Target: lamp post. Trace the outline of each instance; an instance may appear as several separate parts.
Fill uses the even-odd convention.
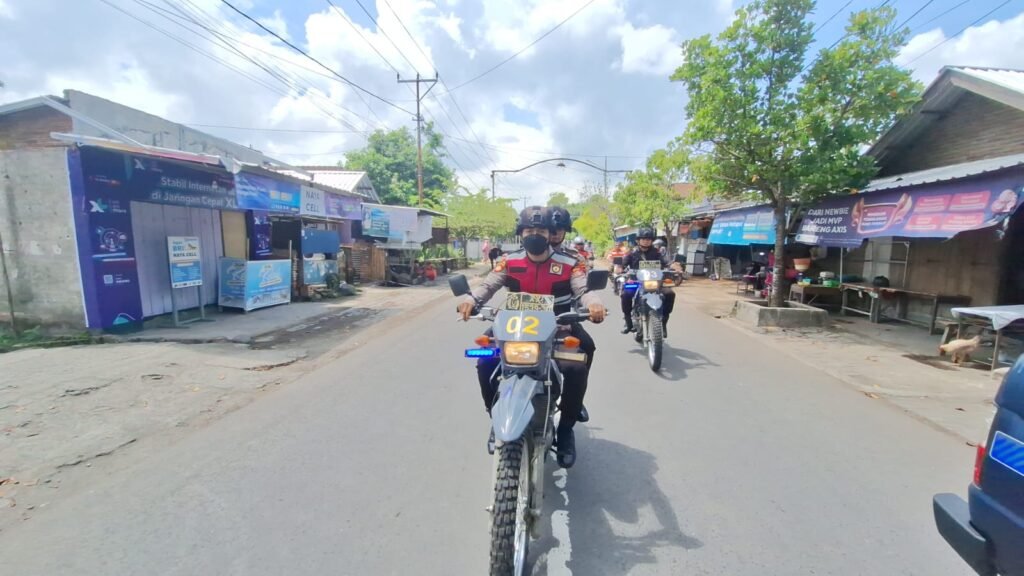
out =
[[[554,158],[538,161],[518,169],[499,169],[491,171],[491,177],[492,185],[491,189],[492,195],[492,201],[495,197],[495,175],[498,173],[518,173],[544,163],[558,162],[557,166],[562,168],[566,167],[565,162],[572,162],[584,165],[599,171],[603,173],[604,179],[604,193],[606,197],[608,193],[608,179],[607,177],[609,173],[628,173],[632,170],[607,170],[607,158],[606,156],[604,168],[590,162],[571,158]]]

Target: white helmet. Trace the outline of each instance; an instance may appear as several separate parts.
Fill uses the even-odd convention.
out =
[[[573,244],[585,244],[585,240],[580,236],[574,237]]]
[[[654,241],[653,245],[660,248],[660,247],[664,246],[665,243],[664,242],[662,239],[658,239]]]

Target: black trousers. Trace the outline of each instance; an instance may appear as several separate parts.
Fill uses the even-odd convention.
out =
[[[632,320],[633,303],[635,296],[635,292],[629,293],[623,291],[620,297],[621,307],[626,322],[631,324]],[[663,307],[663,318],[667,320],[674,307],[675,293],[671,288],[663,288],[662,293],[664,298]]]
[[[561,413],[559,428],[572,428],[576,422],[587,390],[589,373],[596,347],[594,340],[578,323],[571,327],[571,334],[581,340],[580,350],[588,355],[586,364],[568,361],[557,361],[563,376],[563,387],[561,391],[560,408]],[[480,358],[477,363],[478,380],[485,407],[489,413],[498,391],[498,381],[496,371],[500,364],[499,358]]]

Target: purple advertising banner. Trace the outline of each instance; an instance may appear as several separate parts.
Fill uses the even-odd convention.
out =
[[[113,176],[124,173],[124,157],[118,154],[103,153],[87,148],[69,156],[69,167],[72,171],[72,197],[84,291],[86,298],[87,327],[103,329],[128,326],[142,321],[143,314],[135,255],[129,196],[123,185],[124,180]]]
[[[273,251],[271,243],[271,225],[269,213],[265,211],[255,210],[251,210],[246,213],[249,242],[249,260],[259,260],[270,259],[273,255]]]
[[[949,238],[961,232],[998,225],[1015,212],[1024,200],[1024,175],[1019,173],[947,182],[913,188],[861,194],[830,198],[808,209],[796,238],[800,243],[839,247],[859,247],[864,239],[878,237]]]
[[[360,199],[347,197],[327,192],[324,193],[325,211],[327,216],[336,218],[352,220],[362,220],[363,216],[361,203]]]

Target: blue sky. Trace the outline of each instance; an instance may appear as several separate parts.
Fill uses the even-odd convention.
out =
[[[380,26],[375,26],[354,0],[334,0],[340,15],[323,0],[229,0],[340,73],[390,103],[384,103],[340,83],[215,0],[0,0],[0,52],[8,56],[0,66],[0,103],[75,88],[204,129],[294,163],[334,163],[365,142],[365,133],[376,128],[412,127],[410,110],[414,105],[408,87],[395,83],[396,70],[406,77],[438,70],[444,80],[425,101],[425,115],[444,135],[461,182],[470,188],[490,186],[490,169],[514,169],[552,156],[570,156],[602,164],[607,154],[609,169],[640,167],[645,156],[683,131],[686,94],[667,77],[681,61],[678,45],[684,39],[723,29],[738,4],[733,0],[596,0],[536,46],[479,80],[459,86],[526,46],[589,0],[360,0]],[[1013,1],[958,38],[939,44],[999,4],[1002,0],[954,0],[892,0],[901,21],[928,4],[909,24],[915,35],[900,58],[926,84],[944,63],[1024,68],[1024,5]],[[498,194],[541,202],[554,190],[571,193],[586,182],[601,182],[601,173],[576,165],[558,168],[554,163],[498,178]],[[849,13],[879,4],[882,0],[822,0],[813,19],[819,24],[839,13],[818,31],[818,47],[827,46],[842,35]],[[238,56],[187,16],[221,33],[239,50],[275,75]],[[170,33],[208,53],[202,55],[163,34]],[[157,32],[111,6],[149,22]],[[956,6],[950,13],[923,26],[928,20]]]

